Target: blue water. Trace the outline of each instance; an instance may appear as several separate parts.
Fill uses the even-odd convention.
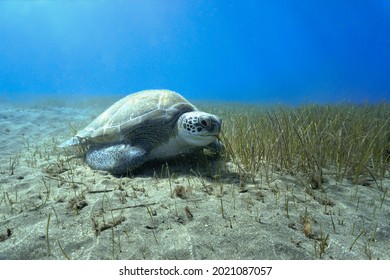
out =
[[[69,94],[122,95],[143,89],[164,88],[178,91],[190,99],[206,99],[269,103],[299,104],[307,101],[321,103],[348,101],[355,103],[390,101],[390,0],[303,0],[299,1],[265,0],[214,0],[147,0],[65,1],[1,0],[0,5],[0,94],[10,98],[27,97],[33,99],[37,95],[44,94],[65,96]]]

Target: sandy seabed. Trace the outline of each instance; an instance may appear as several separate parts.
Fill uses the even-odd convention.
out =
[[[379,182],[382,190],[369,177],[365,185],[355,185],[346,179],[339,183],[325,170],[323,189],[308,191],[297,177],[282,171],[273,173],[267,180],[261,171],[243,185],[238,167],[230,161],[206,155],[199,158],[185,157],[165,162],[148,163],[128,177],[116,177],[106,172],[91,170],[82,158],[72,158],[69,153],[58,148],[58,144],[72,135],[70,126],[80,129],[90,122],[104,107],[56,105],[45,103],[28,106],[3,103],[0,107],[0,259],[237,259],[390,259],[390,204],[388,190],[390,186],[389,175]]]

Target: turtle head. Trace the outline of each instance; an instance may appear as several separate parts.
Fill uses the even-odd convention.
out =
[[[218,116],[204,112],[196,111],[185,113],[181,115],[178,121],[178,134],[180,138],[190,145],[197,146],[206,146],[212,142],[216,140],[221,130],[222,120]]]

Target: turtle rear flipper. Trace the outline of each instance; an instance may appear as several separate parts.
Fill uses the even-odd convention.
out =
[[[61,143],[58,147],[60,148],[64,148],[74,146],[81,144],[80,139],[79,137],[75,136]]]
[[[145,162],[146,158],[146,152],[142,148],[138,147],[125,143],[120,143],[116,144],[108,144],[95,146],[89,149],[86,155],[86,160],[89,166],[94,169],[103,170],[108,171],[113,174],[125,174],[133,170],[141,165]]]

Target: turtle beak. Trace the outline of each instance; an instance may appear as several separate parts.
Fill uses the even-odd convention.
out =
[[[220,133],[222,125],[222,119],[219,117],[215,115],[211,115],[208,119],[208,123],[207,127],[205,127],[206,132],[207,130],[206,136],[218,136]]]

